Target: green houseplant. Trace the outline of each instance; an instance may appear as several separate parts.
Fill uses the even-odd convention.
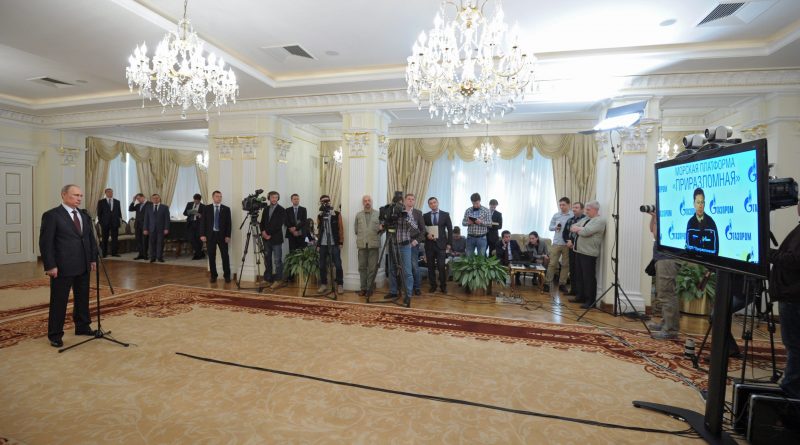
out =
[[[482,255],[470,255],[451,263],[453,279],[469,291],[476,290],[488,290],[493,282],[497,282],[505,286],[505,282],[508,277],[508,271],[506,267],[502,265],[496,257],[486,257]]]
[[[716,288],[716,274],[710,271],[703,266],[691,263],[683,263],[679,269],[676,278],[676,286],[675,290],[681,301],[681,311],[690,314],[706,315],[710,313],[710,303],[714,300]],[[707,272],[711,273],[709,277],[705,278]],[[705,286],[702,285],[705,280]]]
[[[294,250],[287,255],[284,261],[284,265],[285,273],[297,277],[300,283],[305,282],[307,276],[315,279],[319,279],[319,254],[315,247],[305,247],[307,248]]]

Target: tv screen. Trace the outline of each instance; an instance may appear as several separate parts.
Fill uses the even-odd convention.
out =
[[[769,207],[768,186],[767,140],[762,139],[730,146],[703,150],[696,153],[656,164],[657,212],[658,250],[680,258],[714,267],[766,278],[768,271]]]

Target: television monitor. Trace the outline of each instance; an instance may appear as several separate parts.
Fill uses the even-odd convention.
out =
[[[769,195],[767,149],[766,138],[754,141],[702,150],[655,164],[657,225],[657,250],[678,258],[712,267],[763,278],[767,278],[769,267],[768,257],[769,227]]]

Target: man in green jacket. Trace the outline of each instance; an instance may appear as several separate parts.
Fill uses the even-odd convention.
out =
[[[379,215],[379,211],[373,209],[372,204],[372,198],[368,195],[364,195],[362,199],[363,210],[357,213],[354,222],[354,228],[358,252],[358,256],[360,281],[360,296],[366,295],[377,273],[379,259],[380,237],[379,233],[380,229]]]
[[[599,202],[591,201],[584,206],[587,217],[572,226],[569,230],[579,236],[574,243],[576,254],[577,278],[576,300],[582,303],[581,308],[587,309],[594,304],[597,293],[596,262],[601,250],[606,227],[606,219],[599,215]]]

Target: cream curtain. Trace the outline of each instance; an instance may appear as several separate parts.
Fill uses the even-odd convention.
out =
[[[200,192],[205,202],[209,203],[213,200],[209,193],[208,182],[208,174],[207,169],[198,164],[195,164],[195,169],[198,181]]]
[[[88,151],[86,165],[87,190],[86,194],[90,202],[95,202],[101,198],[108,174],[108,162],[123,153],[129,154],[136,162],[137,175],[141,191],[147,198],[154,193],[160,193],[163,202],[167,205],[171,204],[177,181],[178,167],[194,165],[199,151],[177,150],[144,146],[92,137],[88,137],[86,142]]]
[[[321,194],[330,195],[333,208],[337,209],[341,201],[341,165],[333,161],[333,153],[342,145],[342,141],[323,141],[320,145],[320,152],[323,163],[321,170],[320,186]]]
[[[532,159],[534,148],[542,156],[552,159],[557,199],[561,196],[569,196],[584,202],[595,197],[595,171],[597,151],[594,138],[587,135],[559,134],[550,135],[493,136],[489,138],[496,148],[500,149],[500,157],[507,160],[515,158],[524,151],[527,159]],[[387,199],[391,199],[393,192],[397,190],[413,193],[417,196],[417,203],[420,207],[425,199],[419,197],[427,192],[433,161],[446,154],[449,160],[457,157],[464,161],[473,161],[474,151],[488,138],[481,136],[477,137],[445,138],[402,139],[391,140],[390,145]]]

